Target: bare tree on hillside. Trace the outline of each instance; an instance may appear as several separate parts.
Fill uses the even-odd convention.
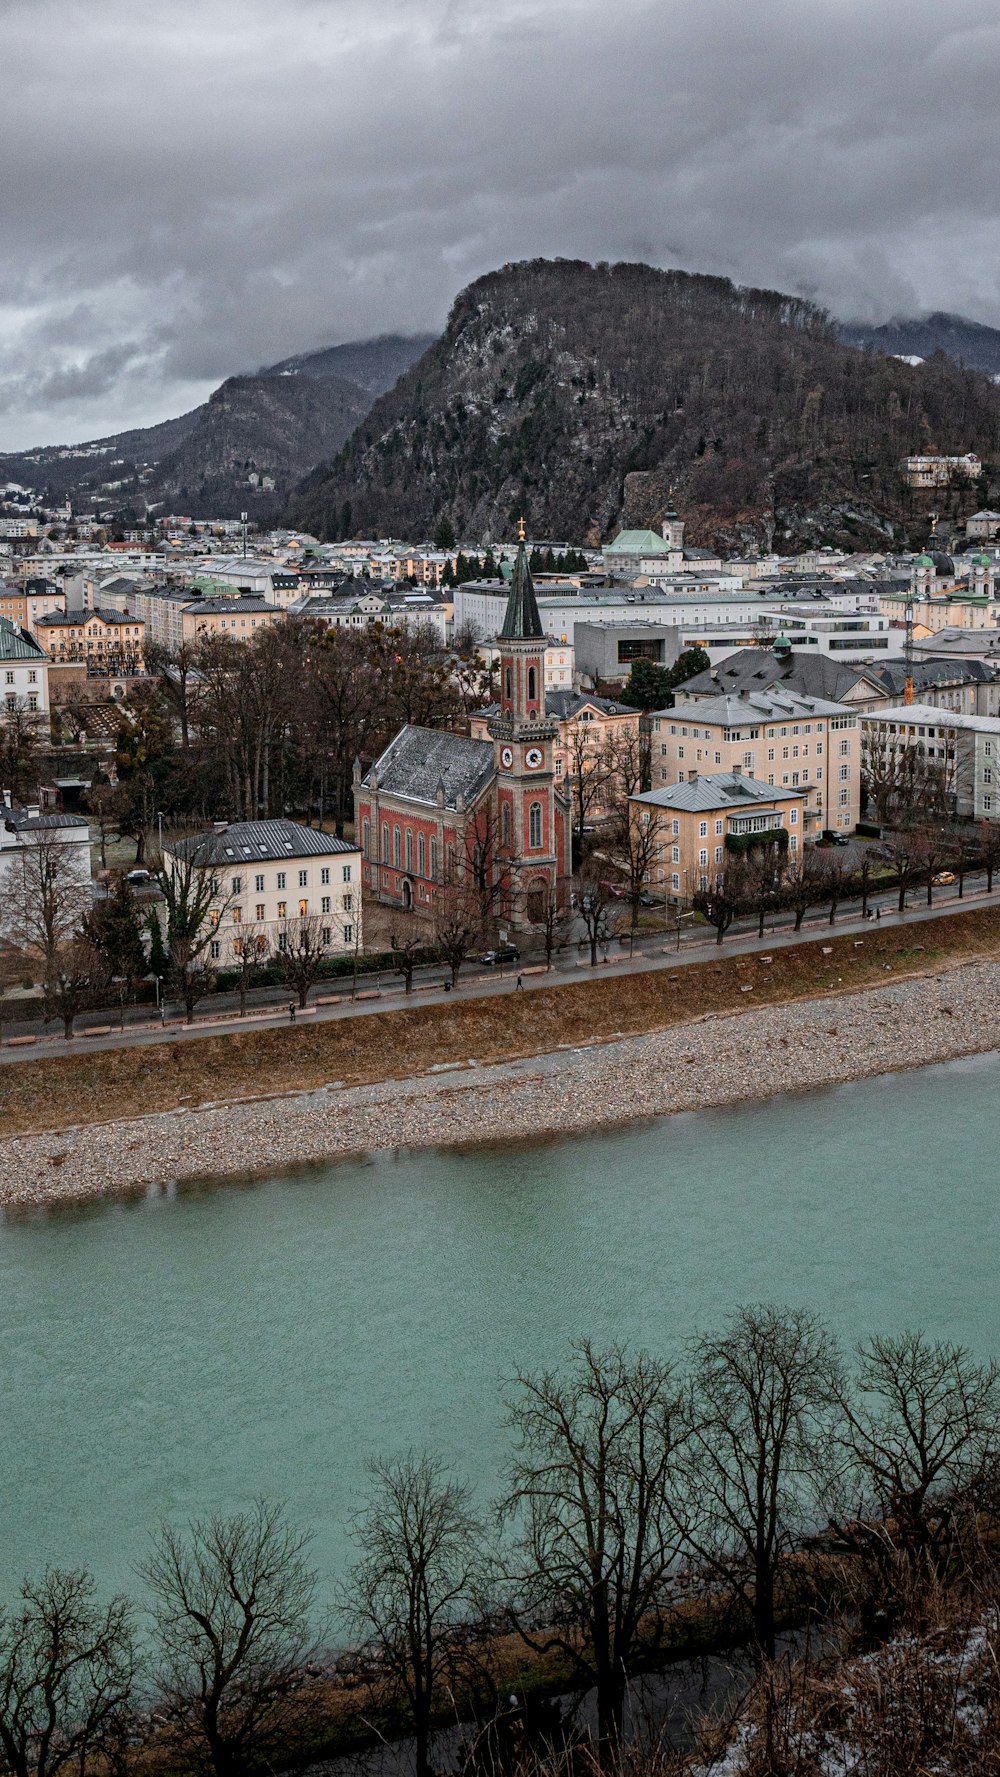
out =
[[[475,1669],[474,1644],[479,1628],[480,1584],[486,1531],[473,1510],[469,1487],[452,1477],[437,1458],[411,1453],[396,1462],[375,1461],[369,1468],[373,1488],[366,1509],[355,1518],[354,1534],[361,1556],[348,1575],[342,1598],[352,1630],[362,1643],[362,1663],[379,1691],[405,1699],[413,1725],[416,1777],[429,1777],[433,1769],[429,1746],[435,1709],[443,1699],[452,1699],[457,1681]]]
[[[213,1772],[215,1777],[246,1777],[278,1760],[293,1761],[297,1745],[307,1743],[312,1729],[312,1694],[307,1668],[316,1655],[313,1620],[317,1578],[305,1561],[311,1538],[288,1525],[279,1506],[258,1502],[251,1510],[230,1516],[214,1515],[191,1524],[185,1534],[164,1525],[140,1571],[151,1592],[158,1645],[156,1684],[170,1748],[185,1769]]]
[[[16,1604],[0,1618],[0,1768],[11,1777],[87,1777],[88,1772],[115,1769],[127,1732],[137,1665],[131,1606],[119,1596],[103,1607],[97,1601],[95,1583],[89,1574],[48,1568],[39,1579],[22,1581]]]

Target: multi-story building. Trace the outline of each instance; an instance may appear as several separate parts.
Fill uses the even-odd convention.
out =
[[[58,898],[65,903],[65,911],[87,912],[93,888],[91,864],[91,832],[85,817],[56,812],[44,812],[38,804],[23,806],[15,804],[9,790],[0,790],[0,900],[21,873],[22,889],[36,894],[41,878],[47,877],[58,886]],[[53,860],[51,869],[39,858],[32,859],[32,853],[49,852]]]
[[[654,789],[684,781],[690,770],[731,772],[735,769],[771,788],[804,789],[804,822],[807,839],[826,829],[852,829],[858,820],[860,807],[860,758],[857,711],[838,703],[782,690],[740,691],[698,701],[694,706],[653,712],[651,719],[651,781]]]
[[[66,595],[62,589],[44,581],[29,582],[22,586],[0,585],[0,617],[5,618],[19,628],[23,628],[34,634],[37,621],[41,616],[66,611]]]
[[[937,772],[944,795],[956,817],[972,819],[1000,819],[1000,718],[963,715],[924,704],[894,705],[860,716],[863,764],[870,757],[881,775],[892,775],[893,761],[904,749],[913,748]]]
[[[332,955],[352,954],[362,945],[361,858],[356,845],[322,831],[281,819],[231,823],[178,841],[164,849],[164,868],[191,863],[200,875],[209,875],[216,899],[207,916],[215,934],[210,941],[210,957],[224,964],[238,956],[242,933],[250,927],[267,939],[272,952],[284,948],[291,923],[305,918],[316,921],[322,947]]]
[[[583,812],[594,822],[603,819],[641,781],[646,748],[641,732],[641,712],[635,707],[589,694],[567,691],[546,691],[545,715],[559,725],[552,753],[555,779],[571,791],[577,813]],[[494,706],[475,712],[470,719],[470,734],[476,739],[489,739],[490,725],[500,706]],[[579,785],[582,778],[585,786],[581,793]]]
[[[648,880],[652,888],[682,904],[715,884],[724,874],[728,856],[764,835],[781,846],[791,864],[801,857],[808,792],[805,788],[773,787],[736,769],[730,772],[704,774],[692,769],[681,782],[629,798],[630,820],[647,832]]]
[[[48,657],[44,649],[22,628],[0,616],[0,722],[5,714],[21,709],[29,714],[44,717],[49,714]]]
[[[946,487],[956,480],[978,478],[982,472],[982,461],[974,452],[951,456],[935,454],[913,455],[904,459],[903,468],[909,486],[915,488],[929,488]]]
[[[997,538],[1000,534],[1000,512],[990,509],[983,509],[969,516],[965,522],[965,532],[967,539],[988,540]]]
[[[38,640],[53,662],[84,661],[90,670],[101,673],[142,673],[144,666],[145,624],[134,612],[103,609],[90,611],[52,612],[37,619],[35,631]]]

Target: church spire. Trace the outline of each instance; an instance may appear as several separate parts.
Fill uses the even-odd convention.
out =
[[[499,633],[501,639],[541,639],[544,634],[526,552],[523,519],[520,526],[520,538],[504,620]]]

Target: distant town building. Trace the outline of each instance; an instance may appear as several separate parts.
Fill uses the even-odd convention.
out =
[[[965,532],[967,539],[990,540],[1000,536],[1000,512],[989,509],[984,509],[969,516],[965,522]]]
[[[142,673],[144,662],[145,624],[135,613],[104,609],[76,612],[56,611],[40,616],[36,621],[34,634],[53,662],[82,661],[95,671],[133,674]]]
[[[934,454],[908,456],[903,461],[903,469],[909,486],[913,488],[928,488],[947,487],[952,481],[978,478],[982,472],[981,459],[973,452],[953,456]]]
[[[925,703],[889,706],[860,717],[863,755],[877,756],[883,774],[891,765],[892,755],[911,747],[940,772],[942,785],[952,811],[958,818],[1000,819],[1000,719],[956,714]]]

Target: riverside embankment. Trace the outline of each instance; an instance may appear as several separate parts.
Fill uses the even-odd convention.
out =
[[[190,1180],[267,1174],[362,1150],[523,1140],[803,1090],[1000,1048],[1000,960],[983,952],[1000,950],[1000,913],[992,909],[902,931],[831,940],[831,945],[713,962],[674,976],[665,971],[630,982],[631,1004],[617,982],[597,981],[509,999],[489,1008],[420,1008],[356,1022],[330,1028],[350,1082],[314,1052],[319,1031],[270,1033],[164,1049],[162,1076],[149,1072],[160,1049],[78,1058],[82,1070],[142,1068],[152,1106],[146,1114],[55,1127],[54,1103],[65,1102],[67,1081],[37,1081],[36,1130],[0,1140],[0,1205],[10,1208],[91,1198]],[[224,1042],[288,1046],[274,1077],[260,1069],[255,1100],[223,1092],[228,1069],[212,1060]],[[177,1102],[197,1051],[204,1049],[199,1104]],[[16,1113],[25,1116],[24,1092],[36,1067],[8,1069],[19,1085]],[[645,1020],[661,1027],[629,1034],[628,1025]],[[298,1049],[299,1084],[287,1080]],[[163,1110],[151,1108],[172,1091],[175,1102]],[[99,1113],[93,1080],[87,1109]]]

